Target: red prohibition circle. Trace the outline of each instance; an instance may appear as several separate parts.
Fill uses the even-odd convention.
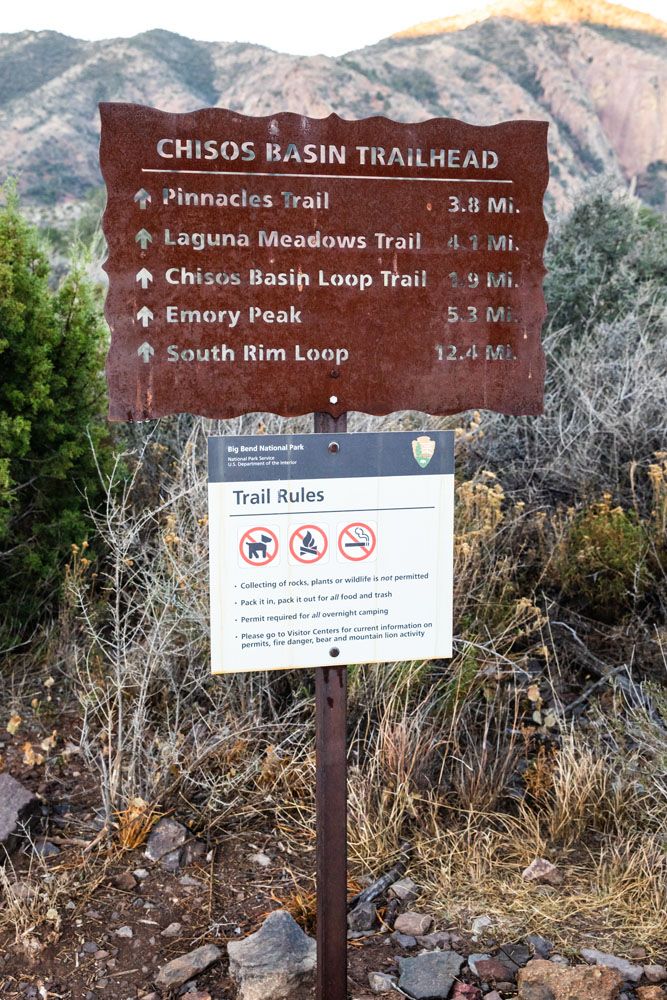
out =
[[[243,535],[239,543],[239,550],[242,558],[248,565],[255,566],[266,566],[274,560],[278,552],[278,539],[275,533],[270,529],[259,526],[247,530]],[[261,554],[263,548],[264,553],[264,557],[255,558],[250,556],[251,552],[256,551]],[[273,554],[268,554],[268,548],[272,541],[274,548]],[[271,536],[271,542],[264,542],[261,536]],[[244,551],[244,543],[249,545],[248,554]],[[249,547],[255,545],[255,549]]]
[[[290,553],[297,562],[305,564],[313,564],[319,562],[324,556],[328,549],[328,540],[325,532],[319,526],[308,524],[295,529],[290,537],[289,548]],[[318,532],[323,541],[323,545],[322,549],[315,558],[307,559],[299,555],[295,549],[295,540],[301,541],[302,537],[301,533],[309,530]]]
[[[338,547],[341,554],[346,559],[357,562],[367,559],[374,551],[377,543],[377,539],[374,530],[368,525],[361,522],[353,522],[343,528],[338,537]],[[367,550],[361,545],[359,545],[359,538],[353,534],[351,529],[357,528],[357,527],[368,533],[371,539],[371,544]],[[344,539],[345,535],[349,537],[355,545],[354,551],[358,552],[358,555],[353,555],[350,551],[346,551]]]

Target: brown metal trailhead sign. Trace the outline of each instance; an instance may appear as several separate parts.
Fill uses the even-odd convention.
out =
[[[482,407],[513,414],[536,414],[542,411],[544,361],[539,335],[545,314],[542,257],[547,231],[542,202],[548,178],[545,121],[517,121],[482,127],[444,118],[404,125],[379,117],[349,122],[334,115],[318,120],[286,112],[256,119],[218,108],[174,115],[136,104],[102,104],[101,164],[109,195],[103,226],[109,244],[107,318],[113,334],[107,369],[112,420],[140,420],[183,411],[222,419],[258,410],[290,415],[357,410],[378,414],[410,408],[438,415]]]
[[[101,166],[109,193],[103,227],[109,244],[107,314],[112,334],[107,370],[112,420],[141,420],[184,411],[221,419],[263,410],[288,416],[313,412],[315,428],[327,437],[313,444],[323,481],[295,484],[296,462],[283,461],[286,483],[273,482],[276,463],[266,455],[305,448],[304,442],[227,438],[213,446],[235,467],[222,509],[237,519],[230,550],[243,576],[229,620],[223,625],[245,649],[290,643],[287,631],[264,635],[263,623],[295,622],[294,642],[301,642],[310,618],[329,665],[316,670],[317,924],[317,1000],[346,999],[346,662],[355,662],[354,638],[382,635],[382,624],[370,626],[371,614],[387,617],[391,600],[408,612],[401,587],[421,582],[411,523],[391,536],[388,517],[406,506],[421,510],[419,528],[427,524],[433,504],[416,508],[413,494],[368,518],[378,490],[362,510],[346,494],[325,510],[353,453],[361,456],[355,476],[369,470],[365,441],[340,440],[350,409],[377,414],[410,408],[441,415],[482,407],[516,415],[542,412],[544,365],[539,333],[545,313],[542,257],[547,231],[542,202],[548,179],[545,121],[514,121],[484,128],[446,119],[403,125],[381,117],[349,122],[332,115],[322,120],[286,113],[256,119],[216,108],[176,115],[132,104],[102,104]],[[419,435],[401,460],[387,462],[390,478],[406,476],[401,462],[417,462],[406,487],[429,465],[437,442]],[[359,625],[339,611],[342,585],[359,586]],[[406,624],[384,623],[409,642],[427,611],[423,600]],[[255,453],[270,482],[255,488],[251,465]],[[398,569],[378,578],[386,553],[396,548]],[[221,557],[215,531],[211,558]],[[279,484],[291,502],[283,511]],[[372,886],[358,899],[374,899]]]

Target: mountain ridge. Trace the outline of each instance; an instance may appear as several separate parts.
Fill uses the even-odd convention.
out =
[[[633,183],[649,202],[663,207],[667,190],[667,38],[659,34],[582,21],[554,24],[493,16],[463,27],[426,35],[402,34],[338,57],[288,55],[252,43],[202,42],[159,29],[129,37],[87,42],[54,32],[24,32],[0,36],[0,179],[16,173],[26,202],[54,211],[100,188],[98,101],[129,101],[178,112],[219,105],[250,115],[265,115],[284,110],[320,118],[333,112],[350,119],[380,114],[398,121],[419,121],[443,115],[482,125],[519,118],[549,119],[552,174],[546,207],[570,204],[584,183],[604,173],[623,185]],[[579,11],[612,6],[599,0],[573,0],[568,7]],[[520,9],[545,9],[550,0],[518,0]]]
[[[606,0],[497,0],[491,3],[461,14],[418,23],[392,35],[393,38],[413,37],[457,31],[491,17],[521,20],[530,23],[548,25],[584,23],[619,29],[636,30],[649,34],[656,34],[667,38],[667,22],[644,13]]]

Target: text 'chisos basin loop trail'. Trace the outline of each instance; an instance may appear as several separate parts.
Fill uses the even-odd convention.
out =
[[[103,224],[109,247],[107,317],[113,334],[107,369],[112,420],[140,420],[183,411],[222,419],[260,410],[289,415],[357,410],[380,414],[410,408],[441,415],[475,407],[532,415],[542,410],[544,362],[539,336],[544,314],[542,255],[548,229],[541,205],[548,178],[545,121],[517,121],[482,127],[444,118],[404,125],[379,117],[347,122],[334,115],[318,120],[286,112],[257,119],[216,108],[176,115],[132,104],[102,104],[101,164],[109,195]]]

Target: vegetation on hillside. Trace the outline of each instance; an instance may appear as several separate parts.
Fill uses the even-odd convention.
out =
[[[55,292],[49,286],[49,266],[37,232],[22,219],[12,186],[5,187],[5,202],[0,211],[0,428],[0,646],[24,640],[40,612],[52,608],[63,574],[64,562],[72,544],[85,540],[91,529],[86,510],[102,495],[102,477],[109,452],[102,367],[106,335],[101,316],[101,294],[87,279],[83,260],[75,261]]]

